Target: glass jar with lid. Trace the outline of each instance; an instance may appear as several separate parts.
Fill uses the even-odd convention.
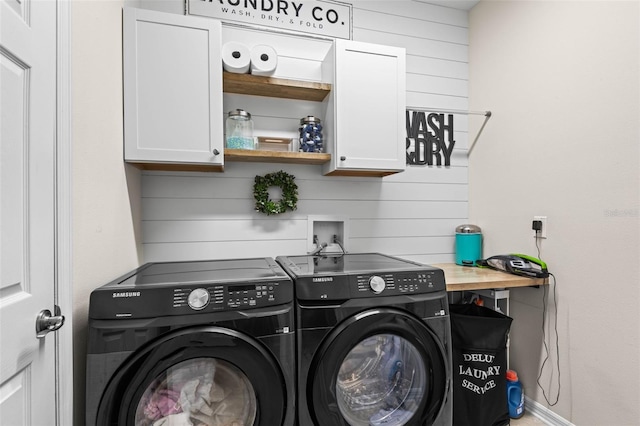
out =
[[[300,120],[299,135],[299,151],[306,152],[324,152],[323,145],[323,137],[322,130],[323,128],[320,119],[314,116],[309,115]]]
[[[253,122],[251,118],[251,114],[244,110],[240,109],[236,109],[229,112],[226,121],[225,131],[226,139],[225,147],[231,149],[254,149],[253,128]]]

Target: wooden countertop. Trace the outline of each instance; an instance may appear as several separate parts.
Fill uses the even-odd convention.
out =
[[[487,289],[496,289],[533,286],[544,285],[548,285],[548,279],[530,278],[519,276],[488,268],[467,267],[458,265],[454,263],[444,263],[440,264],[432,264],[432,266],[442,269],[444,271],[447,288],[447,291],[457,291]]]

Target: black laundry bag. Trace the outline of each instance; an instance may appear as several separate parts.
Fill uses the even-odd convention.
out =
[[[450,304],[450,314],[452,337],[453,384],[453,426],[500,426],[509,424],[509,417],[506,388],[507,355],[506,350],[507,340],[512,318],[491,309],[473,304]]]

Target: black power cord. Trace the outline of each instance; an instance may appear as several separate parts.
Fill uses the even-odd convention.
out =
[[[543,286],[543,315],[542,328],[543,342],[545,353],[545,357],[543,361],[536,381],[538,386],[542,390],[543,396],[549,406],[555,406],[559,400],[561,384],[560,380],[561,376],[559,361],[559,341],[557,324],[558,320],[556,281],[556,277],[550,272],[550,277],[552,277],[553,287],[554,311],[555,309],[554,324],[556,355],[556,366],[558,374],[557,380],[558,386],[554,402],[550,402],[546,394],[545,390],[540,381],[546,364],[550,357],[549,349],[545,332],[546,326],[547,309],[549,292],[548,286]],[[532,227],[536,232],[536,241],[537,257],[542,260],[540,254],[541,249],[539,245],[540,236],[539,235],[542,228],[541,221],[533,221]],[[551,379],[553,379],[553,370],[551,373]]]
[[[556,279],[554,275],[550,273],[549,275],[553,278],[553,288],[555,317],[554,320],[555,344],[556,348],[556,366],[558,374],[557,378],[558,386],[554,402],[550,402],[546,394],[545,390],[540,381],[546,364],[550,357],[549,349],[546,340],[547,340],[545,331],[548,299],[548,286],[544,286],[543,294],[543,322],[542,327],[543,341],[545,352],[545,357],[540,368],[539,374],[537,378],[537,383],[542,391],[545,400],[549,406],[554,406],[558,403],[560,394],[561,382],[560,380],[561,376],[559,361],[559,341],[557,323],[557,304]],[[551,373],[551,379],[553,379],[553,370]]]

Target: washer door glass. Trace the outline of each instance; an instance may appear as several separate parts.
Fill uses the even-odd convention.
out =
[[[378,334],[369,337],[357,344],[347,355],[340,366],[336,382],[336,393],[339,410],[346,421],[352,426],[385,425],[404,425],[414,416],[419,407],[419,402],[423,400],[427,384],[427,376],[426,367],[419,352],[413,344],[398,335],[390,334]]]
[[[135,426],[192,425],[253,425],[256,417],[257,409],[255,392],[248,378],[237,367],[223,360],[212,358],[196,358],[180,362],[167,369],[148,385],[137,405],[135,416]]]

